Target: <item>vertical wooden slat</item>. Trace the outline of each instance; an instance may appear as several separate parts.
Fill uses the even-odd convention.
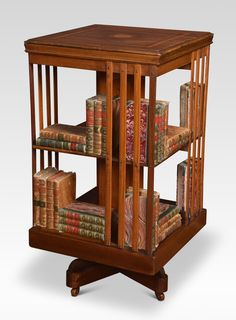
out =
[[[191,161],[192,137],[192,126],[193,118],[192,120],[193,106],[193,88],[194,82],[195,62],[195,52],[193,52],[191,58],[191,72],[190,91],[190,112],[189,127],[191,131],[191,140],[188,145],[188,151],[187,170],[187,177],[186,196],[186,201],[185,205],[186,209],[185,216],[185,223],[187,224],[189,220],[189,214],[190,190],[190,171]]]
[[[32,147],[35,142],[36,136],[35,114],[35,102],[34,83],[34,69],[33,64],[30,64],[29,62],[29,75],[30,95],[30,99],[31,119],[31,133]],[[33,194],[34,190],[33,180],[33,176],[36,172],[36,150],[32,148],[32,212],[34,212]],[[34,223],[34,216],[33,219],[32,223]]]
[[[34,73],[33,64],[30,64],[29,62],[29,75],[30,93],[30,98],[31,116],[31,134],[32,146],[35,142],[36,136],[35,114],[35,102],[34,83]],[[33,175],[36,171],[36,150],[34,149],[32,149],[32,173]]]
[[[203,209],[200,206],[201,184],[201,165],[202,167],[201,160],[201,140],[202,132],[203,112],[203,108],[204,88],[204,76],[205,62],[204,49],[202,49],[201,52],[201,72],[200,91],[200,108],[199,112],[198,131],[199,135],[198,136],[198,147],[197,166],[197,208],[199,212],[201,210],[199,209]]]
[[[42,76],[42,66],[40,65],[38,65],[38,98],[39,116],[39,129],[42,130],[43,128],[43,101]],[[40,170],[44,169],[44,151],[42,150],[40,150]]]
[[[140,113],[141,91],[141,65],[135,65],[134,76],[134,148],[133,171],[133,210],[132,233],[132,249],[137,252],[138,249],[138,242],[139,220],[139,199],[140,177]]]
[[[201,167],[201,185],[200,204],[200,208],[204,207],[203,206],[203,189],[204,171],[204,167],[205,147],[205,142],[206,120],[207,104],[208,84],[209,69],[210,51],[210,47],[209,45],[206,49],[206,63],[205,74],[204,93],[203,113],[202,133],[202,140],[201,161],[202,166]]]
[[[146,225],[146,248],[147,254],[151,255],[153,246],[152,241],[153,243],[153,234],[154,218],[155,220],[154,213],[154,146],[155,116],[156,94],[156,77],[151,75],[150,78],[149,99],[148,122],[148,166],[147,201]]]
[[[197,129],[198,109],[198,103],[199,79],[200,59],[200,50],[197,51],[196,62],[196,76],[195,83],[194,112],[193,131],[193,145],[192,164],[192,178],[191,185],[192,183],[191,194],[191,219],[196,208],[195,207],[196,187],[196,176],[195,172],[196,162],[196,145]]]
[[[120,114],[119,137],[119,188],[118,211],[118,245],[121,249],[124,247],[125,229],[125,205],[126,171],[126,115],[127,93],[127,64],[121,63],[120,66]]]
[[[57,124],[58,122],[58,78],[57,67],[54,66],[53,69],[53,80],[54,98],[54,123]],[[59,153],[57,152],[55,152],[55,166],[58,170],[59,168]]]
[[[106,191],[105,212],[105,243],[110,246],[111,240],[111,217],[112,195],[112,108],[113,86],[113,62],[107,62],[106,69],[106,100],[107,112],[106,116],[107,122],[106,120],[107,125],[106,158]]]
[[[47,115],[47,126],[50,126],[51,124],[51,98],[50,81],[50,68],[49,66],[45,66],[46,76],[46,97]],[[48,166],[52,166],[52,152],[50,151],[48,151]]]

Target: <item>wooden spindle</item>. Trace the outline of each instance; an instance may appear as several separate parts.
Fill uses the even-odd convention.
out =
[[[111,224],[112,190],[112,109],[113,87],[113,62],[107,62],[106,69],[106,105],[107,109],[106,112],[107,135],[106,140],[107,138],[106,145],[106,190],[105,211],[105,243],[110,246],[111,240]]]
[[[201,184],[201,140],[202,132],[203,112],[203,108],[204,88],[204,76],[205,62],[204,49],[202,49],[201,52],[201,72],[200,91],[200,108],[199,112],[198,131],[198,147],[197,166],[197,208],[199,212],[201,210],[199,209],[203,209],[200,206]]]
[[[38,65],[38,98],[39,116],[39,126],[40,132],[43,128],[43,97],[42,80],[42,66],[40,65]],[[44,150],[40,150],[40,170],[44,169]]]
[[[119,137],[119,188],[118,211],[118,245],[120,248],[124,248],[125,230],[125,206],[126,172],[126,116],[127,94],[127,64],[121,63],[120,66],[120,114]]]
[[[191,194],[191,218],[192,218],[196,209],[195,207],[196,187],[196,177],[197,179],[195,172],[196,168],[196,146],[197,130],[198,110],[198,102],[199,80],[200,60],[200,50],[197,51],[196,60],[196,71],[195,88],[194,107],[193,135],[193,145],[192,164],[192,178],[191,185],[192,183]]]
[[[31,117],[31,135],[32,145],[35,143],[36,135],[35,113],[35,98],[34,79],[34,71],[33,64],[30,64],[29,62],[29,76],[30,94],[30,99]],[[34,149],[32,149],[32,172],[33,176],[36,171],[36,150]]]
[[[202,141],[201,160],[201,185],[200,204],[200,208],[204,207],[203,206],[203,189],[204,171],[204,167],[205,147],[205,141],[206,121],[207,105],[208,85],[209,69],[210,51],[210,47],[209,45],[206,49],[206,61],[205,74],[204,93],[203,112],[202,134]]]
[[[147,199],[146,222],[146,250],[148,255],[152,255],[153,245],[153,227],[155,222],[154,209],[154,141],[155,121],[155,117],[156,95],[156,76],[151,75],[150,78],[149,99],[148,120],[148,178]]]
[[[191,72],[190,91],[190,111],[189,128],[191,132],[191,138],[189,143],[188,144],[188,150],[187,169],[187,177],[186,196],[186,201],[185,205],[186,209],[185,216],[185,223],[187,224],[189,221],[190,198],[190,175],[191,159],[192,139],[192,132],[193,134],[192,125],[193,119],[192,115],[193,111],[193,97],[194,83],[195,63],[195,52],[193,52],[191,58]]]
[[[134,142],[133,173],[133,209],[132,232],[132,249],[137,252],[138,248],[138,242],[139,220],[139,208],[140,204],[139,199],[140,177],[140,113],[141,91],[141,66],[137,64],[134,71]]]
[[[34,69],[33,64],[30,64],[29,62],[29,76],[30,96],[30,100],[31,120],[31,133],[32,147],[35,142],[36,136],[35,114],[35,101],[34,82]],[[36,150],[32,148],[32,205],[33,219],[32,224],[34,224],[35,220],[35,218],[33,196],[34,189],[33,176],[36,172]]]
[[[53,69],[53,80],[54,98],[54,123],[57,124],[58,122],[58,78],[57,67],[54,66]],[[55,166],[58,170],[59,168],[59,153],[57,152],[55,152]]]
[[[51,124],[51,98],[50,81],[50,68],[49,66],[45,66],[46,78],[46,97],[47,115],[47,126],[50,126]],[[52,166],[52,152],[50,151],[48,151],[48,166]]]

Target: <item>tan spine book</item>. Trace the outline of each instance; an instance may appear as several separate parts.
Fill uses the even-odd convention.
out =
[[[53,167],[51,167],[44,175],[40,177],[39,182],[40,200],[40,226],[45,228],[46,226],[46,209],[47,191],[47,179],[57,173],[57,169]]]
[[[52,176],[47,179],[47,190],[46,213],[46,228],[51,229],[55,228],[54,227],[54,181],[58,178],[64,174],[64,172],[60,170],[56,174]]]
[[[75,200],[76,194],[76,174],[72,172],[67,172],[69,173],[65,173],[57,178],[54,182],[54,188],[53,192],[54,200],[54,229],[57,229],[59,220],[58,209],[64,207]]]
[[[52,168],[50,167],[47,168],[42,170],[34,174],[33,179],[33,225],[36,226],[40,226],[40,178],[41,178],[49,172],[50,172]]]

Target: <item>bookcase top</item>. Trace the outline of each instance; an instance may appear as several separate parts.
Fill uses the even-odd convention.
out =
[[[87,26],[31,39],[25,41],[26,52],[33,53],[41,53],[63,55],[65,52],[80,56],[80,52],[87,52],[95,57],[101,58],[104,52],[104,58],[111,59],[118,54],[122,60],[122,56],[127,57],[129,62],[138,62],[140,56],[146,59],[147,63],[153,63],[160,64],[166,62],[212,43],[213,34],[209,32],[191,31],[163,29],[148,28],[94,24],[94,25]]]

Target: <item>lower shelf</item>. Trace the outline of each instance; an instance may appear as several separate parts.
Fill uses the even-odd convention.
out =
[[[199,215],[190,223],[179,228],[162,242],[152,256],[149,256],[141,252],[137,253],[127,249],[121,249],[115,246],[107,246],[100,243],[70,235],[53,231],[44,230],[39,227],[34,227],[29,230],[29,245],[32,247],[71,256],[94,262],[145,274],[154,275],[192,238],[193,238],[206,223],[206,209],[203,209]]]

